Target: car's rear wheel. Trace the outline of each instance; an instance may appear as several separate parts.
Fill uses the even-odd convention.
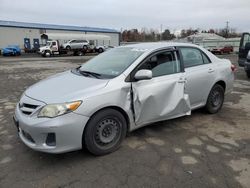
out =
[[[99,112],[92,117],[88,123],[85,129],[83,137],[83,141],[85,145],[89,152],[95,155],[104,155],[112,152],[118,149],[119,147],[126,135],[127,129],[126,120],[122,114],[118,111],[113,109],[107,109]]]
[[[66,50],[70,51],[71,49],[71,47],[70,46],[66,46]]]
[[[83,47],[84,52],[85,50],[86,52],[88,48],[85,44]]]
[[[221,85],[217,84],[215,85],[214,85],[210,92],[210,94],[209,94],[205,108],[206,109],[208,113],[213,114],[218,112],[221,108],[223,104],[224,100],[224,95],[225,91],[223,87]]]
[[[100,53],[104,52],[105,51],[101,48],[99,48],[98,51]]]

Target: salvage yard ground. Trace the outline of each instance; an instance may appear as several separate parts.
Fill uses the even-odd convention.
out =
[[[84,151],[80,151],[57,155],[46,154],[33,151],[25,146],[17,136],[17,131],[12,121],[13,114],[15,106],[24,90],[33,83],[56,73],[76,67],[91,57],[85,56],[81,57],[63,57],[47,58],[29,57],[25,58],[19,57],[0,58],[0,187],[6,188],[23,187],[148,187],[225,187],[250,187],[250,81],[246,77],[242,68],[238,68],[233,93],[226,97],[225,103],[221,111],[214,115],[209,115],[200,110],[194,111],[191,116],[182,117],[174,120],[157,123],[140,129],[129,134],[121,148],[112,154],[101,157],[95,157]],[[219,56],[229,58],[235,65],[237,61],[237,55]]]

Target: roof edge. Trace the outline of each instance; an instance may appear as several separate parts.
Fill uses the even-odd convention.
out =
[[[41,29],[60,30],[74,31],[91,32],[95,32],[112,33],[120,33],[120,32],[114,29],[103,28],[91,27],[72,26],[63,25],[49,24],[36,23],[22,22],[12,21],[0,20],[0,26],[5,27],[9,27],[24,28],[37,29]]]

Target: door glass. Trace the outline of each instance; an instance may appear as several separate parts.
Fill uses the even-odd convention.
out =
[[[180,62],[177,57],[176,53],[172,51],[169,51],[165,52],[159,53],[146,60],[139,68],[139,70],[144,69],[151,70],[153,74],[153,77],[155,77],[172,74],[180,72]]]
[[[198,65],[202,65],[203,63],[203,58],[201,53],[200,50],[199,50],[195,48],[181,48],[181,53],[183,57],[184,65],[185,69],[187,67],[197,66]]]
[[[245,34],[244,36],[243,43],[243,48],[245,48],[246,43],[249,43],[250,41],[250,35],[249,34]]]
[[[203,58],[204,64],[208,64],[211,63],[210,59],[203,53],[202,52],[202,56]]]

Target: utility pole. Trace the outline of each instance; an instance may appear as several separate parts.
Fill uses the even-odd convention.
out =
[[[226,24],[226,38],[228,38],[229,32],[229,21],[227,21]]]
[[[161,23],[160,30],[160,42],[162,39],[162,31],[163,25]]]

